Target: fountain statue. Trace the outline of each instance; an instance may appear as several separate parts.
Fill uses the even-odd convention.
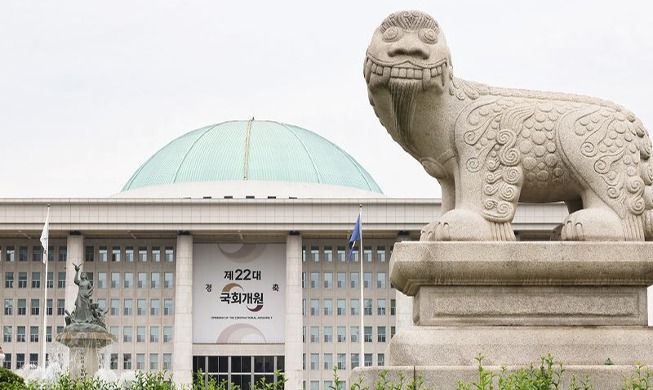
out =
[[[79,287],[74,309],[71,314],[67,310],[65,320],[66,326],[61,334],[57,335],[56,340],[66,346],[70,348],[70,362],[69,366],[71,378],[76,378],[84,375],[93,376],[99,368],[98,355],[98,350],[114,342],[116,337],[108,332],[104,320],[107,311],[101,309],[97,303],[92,301],[93,285],[84,271],[80,272],[81,265],[74,264],[75,272],[74,283]]]

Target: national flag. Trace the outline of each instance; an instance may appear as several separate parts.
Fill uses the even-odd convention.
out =
[[[355,246],[356,241],[360,241],[362,239],[361,232],[362,234],[361,219],[361,213],[359,213],[357,220],[354,226],[354,228],[349,240],[349,261],[351,261],[353,257],[353,250]]]
[[[49,235],[49,206],[47,211],[46,218],[46,219],[40,239],[43,249],[43,255],[42,260],[44,264],[46,264],[48,257]]]

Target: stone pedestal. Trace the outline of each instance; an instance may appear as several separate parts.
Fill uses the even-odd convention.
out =
[[[647,327],[646,287],[653,284],[653,243],[608,242],[408,242],[396,244],[391,261],[391,279],[397,289],[414,298],[413,315],[414,327],[401,329],[390,342],[387,352],[388,367],[383,368],[393,373],[404,372],[408,378],[421,374],[428,386],[444,389],[454,388],[456,380],[472,380],[477,374],[475,356],[484,355],[484,366],[526,366],[539,363],[541,357],[551,354],[568,369],[567,376],[589,374],[597,390],[621,388],[624,375],[630,374],[638,363],[653,364],[653,331]],[[355,370],[352,380],[360,377],[369,382],[382,368],[365,368]],[[616,365],[603,365],[608,358]]]
[[[92,377],[98,371],[99,365],[99,350],[115,341],[115,336],[105,331],[100,330],[96,331],[80,331],[74,330],[75,325],[71,325],[65,329],[63,333],[57,335],[56,340],[70,348],[69,357],[69,373],[72,379],[84,376]],[[68,329],[73,327],[73,331]]]

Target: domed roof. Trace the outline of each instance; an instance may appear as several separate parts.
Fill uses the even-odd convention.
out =
[[[135,172],[123,188],[122,192],[144,187],[184,183],[211,182],[232,182],[237,181],[314,183],[349,187],[382,194],[381,190],[371,176],[352,157],[337,146],[319,135],[300,127],[271,121],[231,121],[204,127],[190,132],[174,140],[154,154]]]

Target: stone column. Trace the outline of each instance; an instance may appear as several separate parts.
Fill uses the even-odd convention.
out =
[[[301,283],[302,261],[301,257],[302,243],[302,236],[297,232],[292,232],[287,236],[286,251],[286,299],[285,304],[286,308],[285,321],[285,374],[287,381],[284,387],[288,390],[294,390],[301,389],[303,376],[302,365],[302,356],[303,352],[302,333],[303,320],[302,311],[302,288]]]
[[[192,332],[192,309],[193,251],[193,237],[188,234],[180,234],[177,239],[177,246],[175,282],[175,316],[173,340],[173,356],[172,369],[175,382],[179,384],[191,385],[192,381],[192,349],[193,345]]]
[[[65,307],[68,312],[72,313],[77,295],[77,287],[74,283],[75,270],[74,265],[77,264],[82,264],[84,261],[84,237],[78,233],[71,233],[67,239],[67,251],[66,274],[65,301]],[[53,299],[53,311],[56,311],[56,299]],[[53,275],[55,285],[57,282],[56,275],[54,273]]]

